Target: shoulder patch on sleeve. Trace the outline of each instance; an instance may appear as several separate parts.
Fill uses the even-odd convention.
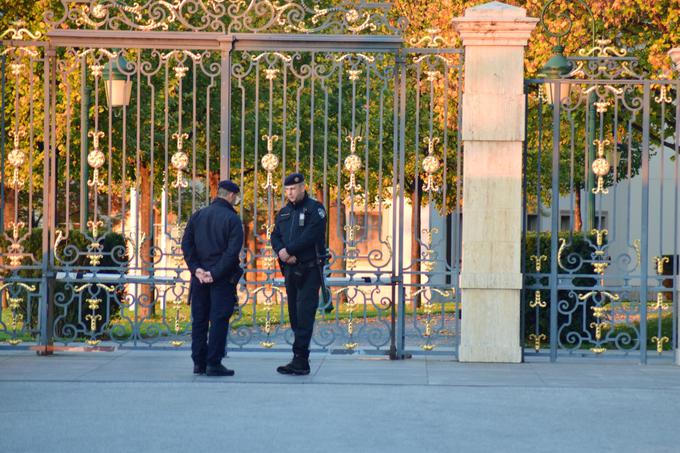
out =
[[[326,213],[324,209],[321,207],[318,208],[318,213],[321,218],[325,218],[326,217]]]

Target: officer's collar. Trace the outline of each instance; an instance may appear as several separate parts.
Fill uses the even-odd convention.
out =
[[[294,208],[296,208],[303,205],[305,201],[309,198],[308,194],[305,190],[305,193],[302,199],[298,202],[289,202],[290,205]]]
[[[214,198],[212,203],[215,204],[228,207],[230,209],[234,212],[236,212],[235,208],[228,201],[223,198],[219,197],[215,197],[217,198]]]

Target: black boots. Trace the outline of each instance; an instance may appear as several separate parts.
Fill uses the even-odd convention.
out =
[[[285,365],[277,367],[277,372],[281,374],[292,375],[308,375],[310,372],[310,368],[308,358],[304,356],[300,355],[295,355],[291,362]]]
[[[221,364],[213,366],[209,365],[206,368],[206,376],[232,376],[235,374],[234,370],[229,369],[225,367]]]

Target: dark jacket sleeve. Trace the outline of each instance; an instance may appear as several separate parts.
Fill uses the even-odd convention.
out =
[[[318,212],[318,209],[324,209],[320,207],[314,207],[308,211],[311,218],[310,221],[309,227],[304,229],[302,233],[293,240],[286,248],[289,254],[293,255],[297,255],[305,249],[313,249],[319,238],[324,236],[326,228],[326,216],[322,217]]]
[[[270,237],[270,242],[273,249],[277,255],[281,249],[286,248],[282,238],[281,233],[279,226],[279,223],[275,221],[275,226]]]
[[[227,247],[220,257],[216,264],[211,268],[207,269],[211,274],[214,281],[223,279],[231,273],[236,271],[239,266],[240,261],[239,257],[243,244],[243,230],[241,220],[237,215],[230,218],[228,232]]]
[[[192,275],[195,275],[196,270],[202,267],[197,257],[195,240],[194,235],[194,229],[193,225],[195,220],[195,213],[190,219],[186,227],[182,238],[181,245],[184,259]]]

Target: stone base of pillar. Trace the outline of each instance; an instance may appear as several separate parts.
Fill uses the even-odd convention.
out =
[[[518,363],[522,361],[522,356],[517,327],[520,323],[520,291],[513,289],[463,289],[462,294],[461,342],[457,358],[462,362],[495,362]]]

